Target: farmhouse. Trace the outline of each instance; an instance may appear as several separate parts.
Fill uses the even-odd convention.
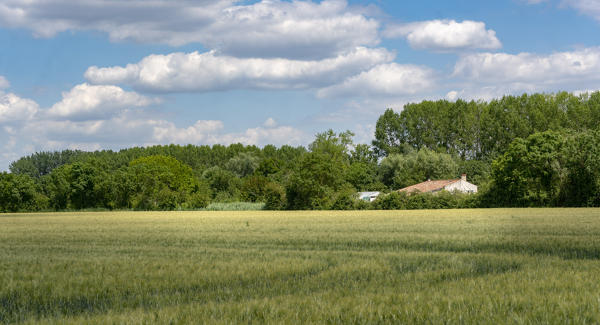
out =
[[[477,193],[479,187],[467,181],[467,175],[463,173],[460,179],[427,181],[417,184],[398,190],[399,191],[411,193],[413,192],[430,193],[438,192],[443,190],[450,191],[457,191],[465,193]]]

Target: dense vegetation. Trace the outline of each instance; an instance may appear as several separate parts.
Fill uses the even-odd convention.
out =
[[[0,323],[51,324],[307,324],[599,324],[600,226],[599,209],[502,209],[415,211],[183,212],[119,212],[0,215]]]
[[[400,114],[390,109],[378,118],[373,145],[353,144],[351,131],[337,133],[331,130],[318,134],[308,148],[268,145],[263,148],[242,145],[186,146],[172,145],[109,151],[84,152],[80,151],[40,152],[20,159],[10,164],[10,173],[0,173],[0,211],[18,211],[88,209],[172,210],[205,208],[211,203],[244,202],[264,203],[264,209],[399,209],[522,206],[600,206],[600,92],[578,96],[566,93],[510,96],[490,101],[427,101],[406,105]],[[429,179],[457,178],[462,173],[467,173],[470,181],[480,186],[480,194],[473,196],[450,194],[437,195],[421,194],[408,196],[393,191]],[[387,193],[372,203],[357,201],[355,193],[374,189]]]

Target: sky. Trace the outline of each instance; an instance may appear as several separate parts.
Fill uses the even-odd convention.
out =
[[[12,161],[35,152],[74,149],[93,151],[172,143],[202,145],[241,143],[248,145],[308,145],[318,132],[352,130],[356,143],[370,143],[377,119],[388,107],[400,112],[406,103],[442,99],[489,100],[509,94],[566,91],[578,93],[600,90],[600,0],[432,0],[410,1],[384,0],[270,0],[250,1],[228,0],[1,0],[0,5],[0,170],[6,170]]]

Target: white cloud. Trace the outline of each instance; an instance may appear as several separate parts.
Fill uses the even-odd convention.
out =
[[[318,91],[318,97],[346,97],[363,96],[367,97],[380,96],[394,96],[409,95],[417,93],[430,91],[435,84],[435,79],[433,71],[427,68],[411,65],[402,65],[395,63],[377,65],[372,69],[351,77],[339,84],[322,89]]]
[[[548,55],[540,55],[528,53],[521,53],[516,55],[504,53],[482,53],[463,56],[456,64],[454,70],[454,76],[464,78],[472,82],[480,82],[494,84],[503,83],[545,86],[565,86],[571,88],[582,82],[587,82],[600,80],[600,47],[594,47],[568,52],[559,52]]]
[[[115,149],[136,146],[143,146],[161,144],[185,144],[204,145],[242,143],[246,145],[284,144],[297,145],[307,142],[303,132],[291,126],[270,127],[260,127],[250,128],[242,132],[225,132],[223,121],[213,120],[200,120],[188,127],[178,127],[172,122],[165,120],[139,117],[133,112],[124,112],[107,120],[88,121],[52,120],[39,120],[28,122],[20,132],[20,136],[34,145],[37,150],[57,150],[67,148],[86,150],[94,150],[111,148]]]
[[[7,93],[7,94],[0,92],[0,124],[12,124],[12,123],[25,121],[33,118],[40,108],[37,103],[29,99],[22,98],[12,93]]]
[[[237,133],[225,134],[222,138],[223,143],[241,143],[247,145],[261,145],[272,144],[277,146],[286,145],[290,145],[294,146],[306,144],[309,139],[305,133],[298,129],[291,126],[280,126],[276,127],[271,127],[263,128],[265,127],[248,128],[245,132],[236,134]]]
[[[248,57],[280,57],[297,58],[302,57],[321,58],[337,54],[358,46],[375,46],[378,42],[378,22],[349,7],[346,0],[301,1],[265,0],[252,4],[239,0],[201,0],[195,1],[141,0],[116,1],[112,0],[7,0],[0,2],[0,26],[31,29],[38,37],[51,37],[66,30],[94,30],[106,32],[112,41],[129,41],[167,44],[176,46],[198,42],[211,49],[216,49],[230,55]]]
[[[451,90],[442,98],[451,101],[455,101],[459,99],[468,101],[473,100],[481,100],[488,101],[502,97],[506,95],[519,95],[525,92],[534,93],[532,92],[540,91],[535,86],[523,84],[505,85],[499,85],[497,86],[493,85],[489,86],[485,85],[479,85],[475,83],[459,90]]]
[[[452,87],[444,98],[451,100],[461,99],[470,100],[489,100],[507,95],[519,95],[525,93],[566,91],[575,92],[584,89],[594,89],[595,85],[600,85],[600,47],[591,47],[570,51],[547,54],[521,53],[517,54],[499,53],[482,53],[463,55],[455,65],[453,74],[448,78],[448,84]]]
[[[281,145],[285,144],[294,145],[302,144],[305,139],[304,133],[297,129],[290,126],[249,128],[245,132],[237,133],[221,133],[224,126],[221,121],[208,120],[210,121],[199,120],[193,125],[188,127],[180,128],[176,127],[173,123],[163,123],[162,125],[154,127],[154,140],[162,143],[199,144],[222,144],[241,143],[247,145],[261,145],[270,144]]]
[[[438,51],[452,51],[470,49],[499,49],[502,45],[496,36],[495,31],[486,29],[485,23],[481,22],[466,20],[462,22],[458,22],[454,20],[433,20],[395,25],[388,26],[384,32],[384,37],[391,38],[405,37],[412,48]]]
[[[579,11],[582,14],[590,16],[599,21],[600,21],[600,1],[596,0],[562,0],[561,4],[572,7]]]
[[[0,90],[3,89],[9,88],[10,86],[10,84],[8,80],[4,77],[0,75]]]
[[[321,58],[327,56],[336,55],[358,46],[374,46],[379,42],[378,37],[379,23],[362,15],[349,11],[346,0],[327,0],[317,3],[310,1],[291,1],[265,0],[252,5],[229,7],[206,31],[201,42],[209,47],[235,56],[313,58]]]
[[[200,143],[207,144],[213,144],[218,143],[217,131],[218,133],[225,127],[221,121],[213,120],[199,120],[194,125],[184,128],[178,128],[172,123],[162,123],[153,127],[154,136],[153,137],[156,141],[169,143],[200,144]]]
[[[451,101],[455,101],[460,98],[459,97],[460,93],[457,91],[456,91],[452,90],[454,91],[449,91],[445,96],[447,100]]]
[[[116,86],[104,85],[91,85],[84,83],[74,87],[68,92],[63,92],[61,101],[53,105],[48,111],[49,116],[78,120],[92,119],[105,119],[124,109],[151,105],[157,101],[138,94],[134,92],[128,92]]]
[[[277,126],[277,123],[273,118],[269,117],[263,124],[263,126],[268,128],[272,128]]]
[[[360,47],[350,52],[333,58],[311,61],[306,61],[283,59],[242,59],[229,56],[221,56],[213,51],[202,53],[174,53],[166,55],[151,55],[134,64],[129,64],[125,67],[100,68],[93,66],[86,71],[85,76],[92,84],[126,84],[140,90],[155,92],[203,92],[236,89],[302,89],[326,86],[339,82],[350,76],[369,69],[376,65],[392,61],[395,55],[384,49],[371,49]]]

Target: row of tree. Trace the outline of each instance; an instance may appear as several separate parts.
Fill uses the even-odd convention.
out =
[[[516,96],[508,96],[488,102],[480,101],[465,101],[459,100],[452,102],[444,100],[430,101],[406,105],[400,114],[388,109],[378,120],[373,145],[375,152],[381,157],[394,153],[405,153],[407,148],[418,149],[425,148],[457,155],[464,159],[486,160],[490,161],[502,155],[515,138],[525,138],[532,134],[549,130],[560,131],[568,130],[583,131],[596,129],[600,123],[600,92],[588,93],[577,96],[564,92],[554,94],[539,94]]]
[[[20,211],[86,209],[128,209],[151,210],[196,209],[205,207],[211,202],[264,202],[267,209],[398,209],[521,206],[600,206],[600,93],[578,96],[561,93],[553,95],[541,94],[506,97],[488,102],[440,101],[409,104],[400,114],[388,109],[378,120],[373,145],[353,144],[351,131],[337,133],[331,130],[318,134],[308,147],[223,145],[206,146],[174,145],[89,152],[67,150],[59,152],[40,152],[20,159],[10,164],[10,173],[0,173],[0,211]],[[479,195],[429,194],[405,195],[394,190],[430,179],[455,179],[462,173],[468,173],[470,181],[481,186]],[[357,200],[356,191],[374,190],[385,192],[373,204]]]

